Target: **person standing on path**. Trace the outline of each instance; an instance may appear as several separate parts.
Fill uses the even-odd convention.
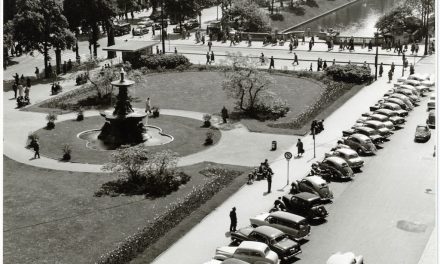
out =
[[[149,97],[148,97],[145,104],[145,111],[146,113],[150,113],[150,114],[152,113],[151,108],[151,101]]]
[[[273,172],[271,168],[269,167],[268,166],[266,170],[267,172],[266,177],[268,185],[268,189],[267,193],[271,193],[271,189],[272,179]]]
[[[212,50],[211,53],[210,58],[211,62],[215,62],[215,58],[214,53]]]
[[[39,78],[39,74],[40,72],[38,67],[35,67],[35,73],[37,81]]]
[[[298,155],[298,157],[302,157],[302,156],[304,153],[305,152],[303,147],[303,143],[299,138],[298,141],[296,145],[298,153],[297,157]]]
[[[379,77],[382,77],[383,71],[383,63],[380,63],[379,70]]]
[[[212,41],[210,40],[209,39],[208,44],[209,51],[211,51],[212,45]]]
[[[291,41],[289,44],[289,53],[292,53],[293,49],[293,45]]]
[[[178,52],[177,53],[177,49],[178,48],[174,47],[174,53],[177,54]]]
[[[313,46],[312,42],[310,40],[309,42],[309,51],[311,51]]]
[[[274,59],[272,55],[270,59],[270,64],[269,69],[275,68],[274,67]]]
[[[234,206],[230,212],[229,217],[230,215],[230,230],[228,231],[233,232],[235,232],[236,231],[237,221],[236,209]]]
[[[418,55],[419,48],[419,44],[417,43],[416,42],[415,49],[415,54]]]
[[[326,69],[328,66],[326,60],[324,60],[323,66],[323,70],[327,70]]]
[[[410,75],[413,75],[415,72],[414,66],[411,62],[410,67]]]
[[[18,84],[14,82],[12,86],[12,88],[14,92],[14,99],[16,99],[17,98]]]
[[[311,62],[309,70],[311,73],[313,70],[312,66],[313,66]]]
[[[40,146],[38,140],[35,140],[32,147],[33,147],[34,153],[34,159],[38,158],[36,157],[40,158],[40,154],[39,152]]]
[[[391,67],[391,72],[394,73],[395,67],[394,62],[392,62]]]
[[[296,53],[294,53],[294,60],[292,64],[294,65],[296,63],[298,66],[299,64],[298,57]]]
[[[393,71],[390,69],[388,73],[389,81],[389,83],[391,83],[393,76]]]
[[[229,118],[228,111],[224,105],[221,111],[222,119],[223,119],[223,123],[227,123],[227,118]]]
[[[210,64],[210,57],[209,50],[206,55],[206,60],[207,58],[206,64]]]
[[[261,53],[260,58],[261,65],[265,64],[265,58],[263,53]]]

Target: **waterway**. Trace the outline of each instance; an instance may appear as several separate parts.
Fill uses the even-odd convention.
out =
[[[309,28],[313,31],[319,31],[323,29],[333,28],[334,30],[339,31],[342,36],[367,37],[373,37],[376,30],[375,24],[379,17],[390,10],[395,6],[402,2],[402,0],[361,0],[311,22],[302,26],[297,29],[304,29]]]

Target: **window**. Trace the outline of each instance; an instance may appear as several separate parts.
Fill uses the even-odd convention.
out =
[[[252,257],[263,257],[261,253],[260,252],[252,251],[253,252],[249,252],[249,255]]]

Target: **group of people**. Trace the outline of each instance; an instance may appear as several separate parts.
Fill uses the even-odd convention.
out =
[[[55,95],[61,92],[62,90],[62,85],[61,87],[60,82],[53,82],[51,88],[51,94],[54,95]]]
[[[267,159],[265,159],[265,161],[261,163],[259,167],[254,169],[253,171],[248,174],[248,184],[252,184],[255,180],[261,180],[266,179],[268,183],[268,193],[272,192],[271,191],[271,187],[272,177],[274,173],[269,164]]]
[[[76,80],[76,85],[80,85],[86,83],[87,83],[88,75],[87,71],[86,73],[77,75]]]
[[[327,67],[327,62],[325,59],[324,61],[320,58],[318,58],[317,63],[317,71],[325,70],[328,66]]]
[[[210,64],[215,62],[215,56],[213,51],[209,52],[209,50],[206,54],[206,64]]]
[[[30,99],[29,94],[30,96],[31,81],[29,77],[25,78],[23,74],[20,77],[17,72],[13,77],[14,77],[14,82],[12,86],[12,87],[14,94],[14,98],[17,102],[17,106],[20,107],[30,104]],[[18,92],[18,97],[17,95]]]
[[[347,38],[343,39],[345,40],[340,42],[339,50],[342,51],[346,49],[350,51],[350,52],[354,51],[354,39],[355,38],[351,37],[350,38],[347,42]]]

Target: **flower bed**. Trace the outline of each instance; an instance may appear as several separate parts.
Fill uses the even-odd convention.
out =
[[[115,249],[101,256],[97,263],[100,264],[116,264],[127,263],[136,257],[137,255],[145,250],[178,224],[185,218],[229,184],[237,177],[242,174],[241,172],[216,168],[208,168],[200,172],[217,174],[212,179],[199,188],[194,188],[187,196],[180,200],[167,206],[162,214],[157,216],[135,234],[130,236]]]

